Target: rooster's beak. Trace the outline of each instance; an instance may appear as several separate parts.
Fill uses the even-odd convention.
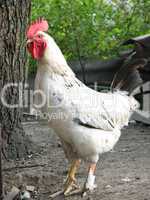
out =
[[[26,44],[28,44],[34,41],[32,39],[28,39],[26,42]]]

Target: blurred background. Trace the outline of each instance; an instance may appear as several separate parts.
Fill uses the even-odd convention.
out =
[[[97,59],[101,60],[115,57],[122,48],[124,48],[119,45],[125,40],[134,37],[150,33],[150,26],[149,22],[150,18],[150,1],[146,0],[69,0],[32,0],[31,19],[32,20],[36,19],[40,16],[44,17],[48,20],[49,24],[49,33],[54,37],[64,54],[68,62],[69,61],[82,59]],[[34,73],[36,69],[36,65],[34,61],[30,58],[30,63],[29,74]]]

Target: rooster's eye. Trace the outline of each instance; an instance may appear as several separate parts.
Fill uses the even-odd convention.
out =
[[[42,35],[38,35],[39,38],[42,38]]]

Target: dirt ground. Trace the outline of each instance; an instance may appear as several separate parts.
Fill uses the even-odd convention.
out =
[[[130,126],[122,131],[122,135],[118,143],[113,151],[102,155],[97,166],[96,177],[97,189],[92,193],[82,198],[86,200],[150,200],[150,127],[139,124],[130,124]],[[28,123],[24,124],[26,134],[30,136],[35,145],[33,145],[37,151],[30,154],[27,160],[12,162],[14,161],[4,162],[4,186],[8,190],[13,186],[17,186],[17,187],[23,183],[27,185],[35,186],[37,192],[33,199],[46,200],[50,199],[49,195],[54,192],[61,189],[66,176],[67,168],[67,163],[59,140],[51,129],[44,123],[33,122],[35,123]],[[83,185],[86,177],[87,167],[84,162],[81,166],[77,177],[80,184]],[[68,200],[77,200],[81,199],[81,196],[73,196],[65,198]],[[61,196],[56,198],[56,200],[61,200],[65,197]]]

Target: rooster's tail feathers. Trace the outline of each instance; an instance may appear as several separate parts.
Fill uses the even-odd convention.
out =
[[[139,69],[143,68],[147,63],[147,60],[143,58],[138,58],[140,59],[129,60],[125,61],[125,62],[119,70],[115,75],[111,85],[111,89],[114,90],[121,90],[126,91],[130,94],[131,94],[133,90],[137,88],[138,86],[142,85],[143,82],[140,76]]]

